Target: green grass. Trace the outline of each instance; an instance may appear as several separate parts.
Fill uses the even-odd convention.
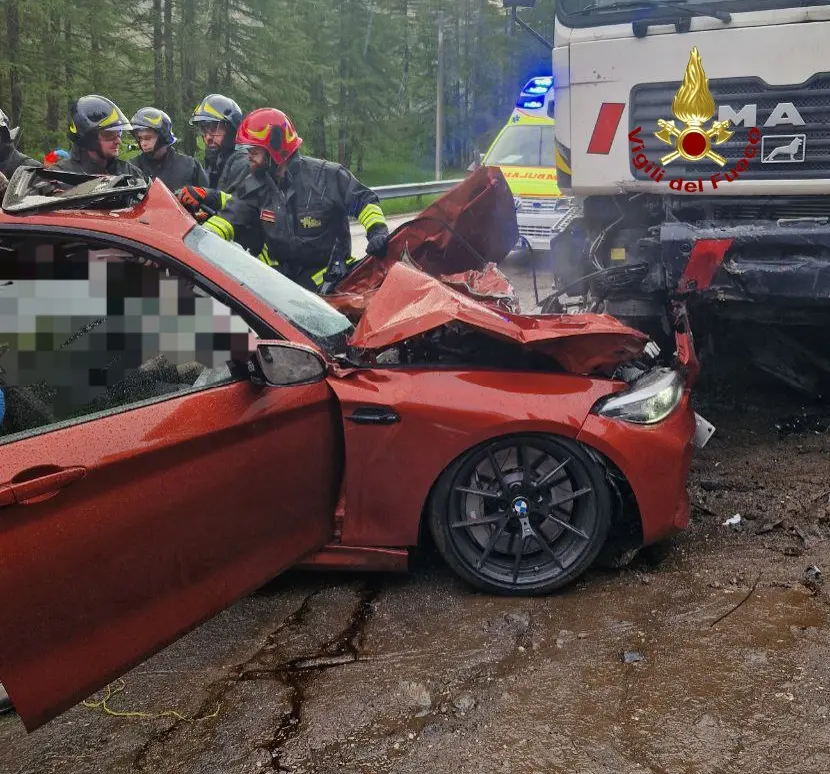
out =
[[[367,161],[363,172],[358,174],[353,170],[364,184],[370,187],[374,186],[421,182],[428,182],[435,179],[435,173],[434,168],[421,168],[410,163],[382,159],[378,160]],[[465,170],[453,169],[444,169],[442,173],[442,179],[455,179],[464,177]]]
[[[370,187],[422,182],[431,182],[435,176],[434,169],[423,169],[412,164],[385,159],[366,161],[364,172],[358,176],[363,183]],[[390,216],[420,212],[437,199],[438,195],[419,197],[407,197],[383,200],[381,205],[386,215]],[[467,170],[445,169],[442,174],[442,178],[446,180],[463,178]]]
[[[385,200],[381,201],[381,206],[386,216],[392,216],[420,212],[437,199],[439,195],[432,195],[421,197],[407,197]]]

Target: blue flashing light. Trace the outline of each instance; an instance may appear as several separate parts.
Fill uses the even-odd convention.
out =
[[[545,76],[532,78],[525,86],[522,93],[532,95],[545,95],[553,88],[554,82],[552,76]]]
[[[544,101],[534,97],[521,97],[517,100],[516,107],[528,109],[538,109],[544,107]]]

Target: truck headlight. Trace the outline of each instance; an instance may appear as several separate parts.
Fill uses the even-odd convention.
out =
[[[626,390],[598,401],[591,412],[607,417],[637,424],[649,425],[661,422],[673,412],[680,402],[684,391],[684,380],[679,372],[667,368],[651,369],[632,382]]]

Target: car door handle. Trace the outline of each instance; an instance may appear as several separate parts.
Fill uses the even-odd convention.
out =
[[[11,491],[15,504],[24,505],[33,504],[50,499],[58,494],[65,488],[86,476],[88,469],[78,466],[62,468],[55,466],[38,466],[23,471],[17,475],[1,489],[8,487]],[[4,502],[0,497],[0,504],[12,504]]]
[[[401,421],[400,417],[395,411],[388,407],[382,406],[365,406],[355,409],[354,413],[346,417],[346,419],[357,424],[363,424],[384,425],[393,424]]]

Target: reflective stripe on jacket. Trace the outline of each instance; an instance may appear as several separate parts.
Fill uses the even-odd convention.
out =
[[[336,248],[338,256],[344,259],[351,257],[350,217],[357,217],[367,232],[387,226],[377,196],[340,164],[297,155],[289,162],[284,178],[278,182],[271,174],[249,176],[219,216],[210,219],[217,233],[227,239],[238,239],[240,232],[250,235],[246,246],[255,254],[268,256],[266,262],[293,278],[303,276],[309,278],[326,268]]]

